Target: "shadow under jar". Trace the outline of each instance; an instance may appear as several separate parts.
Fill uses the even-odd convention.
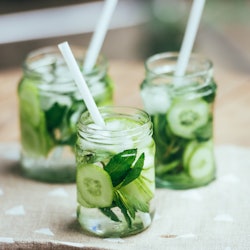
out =
[[[217,86],[213,78],[213,66],[211,61],[199,55],[191,55],[185,75],[181,77],[174,76],[178,55],[177,53],[163,53],[154,55],[145,62],[146,76],[140,87],[140,90],[145,109],[150,115],[153,123],[153,135],[156,145],[156,186],[177,189],[184,189],[197,187],[205,185],[215,179],[216,167],[214,155],[213,136],[213,109],[216,93]]]
[[[152,124],[150,118],[147,113],[139,109],[124,107],[107,107],[99,109],[106,125],[103,129],[94,124],[88,112],[85,112],[81,117],[78,127],[78,137],[76,147],[77,173],[77,200],[78,202],[77,215],[78,220],[83,230],[88,233],[96,236],[105,237],[123,237],[141,232],[151,225],[154,213],[153,201],[155,190],[155,175],[154,162],[155,146],[152,136]]]
[[[23,76],[18,85],[19,109],[21,140],[21,164],[24,174],[28,177],[42,181],[51,182],[74,182],[76,173],[74,149],[76,138],[76,125],[80,116],[86,109],[86,107],[72,78],[58,48],[53,46],[39,49],[28,54],[23,66]],[[87,74],[83,73],[92,94],[98,106],[111,105],[113,98],[113,84],[107,73],[107,62],[104,57],[100,56],[96,64],[91,72]],[[85,50],[73,46],[73,52],[81,68],[85,57]]]

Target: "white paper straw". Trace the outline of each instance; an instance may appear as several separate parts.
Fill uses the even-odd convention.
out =
[[[110,21],[118,0],[106,0],[104,4],[104,8],[102,12],[96,28],[90,43],[85,59],[83,67],[84,72],[90,72],[94,66],[101,49],[105,36],[107,32]]]
[[[68,44],[68,42],[63,42],[58,45],[59,49],[60,50],[73,77],[77,86],[78,86],[80,93],[91,116],[95,124],[99,126],[104,127],[105,125],[104,121],[100,113],[92,96],[84,78],[82,74],[71,50]]]
[[[202,14],[203,9],[205,4],[205,0],[194,0],[192,6],[189,17],[184,37],[180,51],[179,55],[175,72],[174,76],[183,76],[185,73],[189,60],[192,50],[199,25],[199,24]]]

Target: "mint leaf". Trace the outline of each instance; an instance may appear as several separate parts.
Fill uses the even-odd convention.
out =
[[[121,191],[117,190],[116,192],[115,190],[116,196],[118,199],[119,197],[119,202],[121,202],[124,208],[125,207],[127,209],[128,213],[130,216],[131,217],[134,219],[135,219],[135,214],[137,210],[136,210],[132,204],[130,204],[128,199],[123,195]]]
[[[122,183],[121,187],[126,185],[128,184],[140,176],[141,172],[143,168],[144,163],[145,155],[146,154],[142,153],[134,165],[134,167],[129,170],[127,175]]]
[[[119,193],[121,192],[115,192],[115,202],[119,208],[120,208],[123,215],[130,229],[132,226],[132,221],[127,211],[129,210],[127,208],[122,201],[122,197],[123,198],[121,194]]]
[[[125,150],[122,152],[113,156],[104,168],[105,172],[106,170],[110,176],[114,187],[121,183],[127,175],[136,157],[137,151],[137,149],[128,149],[130,150]]]
[[[112,208],[99,208],[99,209],[101,212],[112,220],[118,222],[120,222],[119,218],[117,216],[111,209]]]
[[[66,106],[62,106],[56,102],[51,107],[51,108],[45,111],[46,118],[48,130],[52,132],[55,129],[59,127],[62,123],[63,118],[65,113],[67,109],[67,107]]]
[[[149,203],[153,196],[153,194],[147,186],[141,179],[141,177],[140,177],[135,180],[129,184],[120,188],[119,191],[122,196],[126,202],[131,207],[136,211],[138,210],[144,212],[149,212]]]
[[[121,211],[127,223],[130,228],[132,227],[132,223],[136,216],[136,211],[149,212],[149,197],[151,197],[151,191],[146,187],[144,183],[140,181],[140,175],[144,165],[145,155],[143,152],[136,161],[137,149],[129,149],[122,152],[118,154],[113,156],[104,168],[105,171],[111,176],[112,183],[115,188],[114,194],[113,206],[117,206]],[[119,221],[119,219],[115,213],[111,209],[111,207],[99,209],[101,212],[114,221]]]

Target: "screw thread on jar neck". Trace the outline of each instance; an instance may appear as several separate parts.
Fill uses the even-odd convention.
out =
[[[148,114],[142,110],[136,108],[122,107],[99,107],[100,112],[104,119],[108,124],[106,128],[101,128],[95,125],[88,111],[82,114],[78,124],[78,136],[83,139],[94,142],[98,143],[109,144],[120,144],[128,140],[133,141],[134,144],[147,138],[152,136],[152,124],[150,118]]]
[[[63,58],[60,52],[56,46],[50,46],[35,50],[29,53],[26,58],[23,64],[23,69],[25,73],[29,76],[39,78],[43,80],[43,84],[49,83],[53,78],[54,83],[67,84],[72,78],[70,74]],[[106,58],[104,56],[100,55],[95,66],[92,71],[87,74],[84,74],[87,80],[96,81],[102,79],[107,72],[108,67]],[[73,52],[80,67],[82,67],[84,59],[86,54],[86,50],[76,46],[72,46]]]
[[[150,57],[146,60],[145,65],[146,75],[149,77],[153,77],[161,75],[163,75],[166,77],[174,77],[174,73],[175,71],[179,53],[169,52],[164,52],[166,53],[161,53],[154,55]],[[213,66],[212,62],[208,59],[200,55],[196,54],[192,54],[190,58],[190,59],[186,73],[183,77],[179,77],[182,78],[189,78],[206,75],[212,75],[213,73]]]

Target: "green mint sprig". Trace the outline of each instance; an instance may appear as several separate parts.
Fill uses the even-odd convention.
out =
[[[143,152],[136,161],[137,149],[129,149],[122,152],[113,156],[104,168],[110,176],[114,187],[115,188],[114,195],[113,207],[118,206],[130,228],[132,225],[132,218],[133,220],[138,209],[135,200],[135,204],[131,203],[122,193],[121,188],[127,185],[137,179],[140,175],[143,168],[145,156]],[[104,214],[114,221],[120,221],[116,215],[111,209],[112,207],[108,208],[100,208],[103,214]],[[143,205],[146,207],[145,211],[149,211],[149,206],[148,203]]]
[[[113,156],[104,168],[105,171],[107,171],[111,178],[113,186],[116,187],[119,185],[119,188],[128,184],[138,177],[140,174],[142,170],[144,163],[144,154],[143,152],[134,164],[134,162],[136,158],[137,153],[137,149],[128,149],[130,150],[125,150],[122,152]]]

